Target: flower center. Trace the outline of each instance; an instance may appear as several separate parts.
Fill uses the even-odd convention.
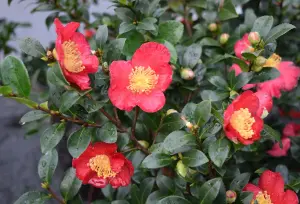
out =
[[[158,77],[160,77],[155,73],[156,72],[149,67],[147,68],[140,66],[136,67],[135,66],[129,76],[129,85],[130,86],[126,87],[134,93],[138,93],[139,94],[144,93],[148,94],[154,88],[158,81]]]
[[[281,57],[278,55],[274,53],[274,54],[271,55],[267,60],[264,66],[262,67],[271,67],[278,68],[278,64],[279,65],[281,61]]]
[[[98,177],[106,178],[111,177],[117,176],[115,175],[117,174],[113,171],[112,171],[109,157],[105,155],[98,155],[90,159],[88,164],[91,169],[92,170],[96,172]]]
[[[258,204],[273,204],[271,199],[269,195],[268,195],[266,191],[262,192],[261,190],[257,195],[255,199],[256,200],[252,200],[251,204],[257,203]]]
[[[84,70],[85,68],[86,67],[82,65],[82,61],[80,55],[80,53],[77,47],[75,42],[68,40],[70,41],[65,41],[62,45],[63,50],[64,54],[64,67],[70,72],[74,73],[78,73]]]
[[[251,114],[248,109],[249,108],[241,108],[233,113],[231,117],[230,122],[231,126],[245,139],[253,138],[252,137],[254,133],[254,132],[252,129],[252,125],[254,124],[255,120],[252,116],[251,118]]]

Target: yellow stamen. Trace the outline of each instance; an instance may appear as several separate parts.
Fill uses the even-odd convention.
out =
[[[139,93],[137,94],[146,93],[146,94],[150,93],[157,83],[158,81],[158,75],[156,75],[155,71],[150,68],[150,67],[147,68],[140,66],[136,67],[134,67],[130,75],[129,76],[129,85],[130,86],[126,87],[134,93]]]
[[[96,172],[98,177],[105,178],[111,177],[115,177],[116,175],[116,174],[111,168],[110,160],[108,156],[104,155],[98,155],[90,159],[88,164],[91,169],[92,170]]]
[[[273,204],[271,199],[269,195],[268,195],[266,191],[262,192],[261,190],[257,195],[254,201],[253,199],[251,202],[251,204],[254,204],[256,200],[256,202],[258,204]]]
[[[278,68],[278,64],[279,65],[281,61],[281,57],[278,55],[274,53],[274,54],[271,55],[267,60],[264,66],[262,67],[271,67]]]
[[[252,125],[254,124],[255,120],[252,116],[251,118],[251,113],[250,113],[248,108],[241,108],[233,113],[231,117],[230,122],[231,126],[245,139],[253,138],[252,137],[254,133],[254,132],[252,129]]]
[[[68,40],[70,41],[65,41],[62,45],[63,50],[64,54],[64,67],[70,72],[74,73],[78,73],[84,70],[85,68],[86,67],[82,65],[82,61],[80,55],[80,53],[75,42]]]

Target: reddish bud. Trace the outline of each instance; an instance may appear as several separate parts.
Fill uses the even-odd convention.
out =
[[[224,33],[222,34],[221,35],[219,40],[220,44],[222,44],[223,45],[227,43],[230,36],[228,35],[230,34]]]
[[[226,192],[226,202],[229,204],[234,203],[237,197],[237,195],[235,191],[229,190],[227,191]]]
[[[248,39],[252,45],[255,45],[259,43],[261,39],[259,33],[257,32],[250,32],[248,38]]]
[[[211,23],[210,25],[209,23],[208,29],[212,32],[218,31],[217,30],[217,24],[215,23]]]
[[[183,68],[180,73],[182,79],[186,80],[190,80],[194,79],[195,75],[195,74],[192,69],[188,68]]]

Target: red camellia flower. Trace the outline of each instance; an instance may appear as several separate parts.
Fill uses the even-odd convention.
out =
[[[242,37],[243,38],[239,40],[235,43],[234,47],[235,55],[240,58],[242,58],[242,53],[245,52],[250,52],[254,51],[254,49],[251,45],[251,44],[248,39],[248,33],[247,33]]]
[[[272,148],[272,149],[267,151],[268,154],[274,157],[279,157],[286,156],[288,151],[289,150],[291,146],[291,142],[289,137],[299,136],[300,134],[300,124],[298,124],[291,122],[293,123],[288,123],[285,127],[283,131],[283,134],[281,142],[283,147],[281,149],[279,142],[275,143]]]
[[[227,108],[224,113],[224,130],[227,137],[231,140],[236,143],[240,142],[245,145],[251,144],[255,141],[260,139],[260,133],[263,128],[263,121],[260,116],[257,112],[260,106],[259,99],[252,91],[246,91],[236,98]]]
[[[252,204],[256,203],[261,204],[298,204],[299,202],[297,194],[293,191],[290,190],[284,191],[284,181],[280,173],[276,173],[269,170],[265,170],[260,177],[258,182],[258,186],[256,186],[250,183],[245,186],[243,190],[244,191],[254,192],[253,193],[253,199],[251,203]]]
[[[76,175],[78,179],[82,180],[83,184],[90,184],[98,188],[103,188],[109,183],[113,188],[117,188],[121,186],[126,186],[130,184],[131,178],[134,172],[133,164],[122,154],[117,152],[117,146],[115,143],[109,144],[102,142],[97,142],[93,144],[90,144],[86,150],[77,158],[73,160],[72,164],[76,171]]]
[[[259,109],[257,111],[257,115],[258,115],[263,118],[265,118],[269,113],[272,109],[273,105],[273,101],[271,96],[269,94],[262,91],[258,91],[254,94],[258,97],[260,105],[259,104]]]
[[[57,17],[54,22],[56,26],[56,30],[57,36],[56,43],[57,59],[62,69],[64,75],[69,82],[78,86],[81,90],[85,90],[90,88],[90,80],[88,74],[97,72],[99,63],[97,56],[91,55],[90,47],[83,34],[76,32],[80,24],[76,22],[72,22],[68,24],[64,27]]]
[[[131,61],[114,61],[110,66],[110,87],[108,93],[110,99],[114,106],[122,110],[131,111],[135,106],[139,106],[144,112],[155,112],[161,109],[165,103],[165,97],[163,93],[169,86],[172,80],[172,69],[169,64],[170,58],[170,54],[168,50],[164,45],[154,42],[150,42],[148,43],[144,43],[134,54]]]

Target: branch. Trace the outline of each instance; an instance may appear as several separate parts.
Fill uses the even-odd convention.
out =
[[[184,7],[184,23],[186,27],[189,37],[192,37],[192,30],[191,26],[189,22],[189,15],[188,17],[189,12],[188,8],[185,4]]]
[[[50,193],[51,197],[58,201],[60,204],[66,204],[66,203],[63,199],[59,198],[51,188],[50,186],[45,189]]]
[[[111,122],[117,126],[119,132],[127,132],[127,130],[123,127],[122,126],[121,121],[119,120],[117,120],[102,108],[98,110],[102,113],[102,114],[106,116],[106,118],[110,120]]]

